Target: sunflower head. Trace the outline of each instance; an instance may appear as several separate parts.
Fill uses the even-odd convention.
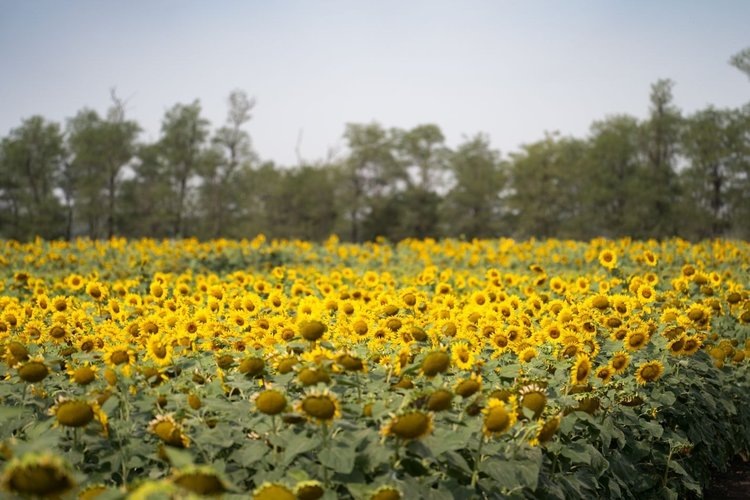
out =
[[[607,269],[611,270],[617,267],[617,255],[614,249],[608,248],[603,250],[599,254],[598,259],[600,264]]]
[[[174,472],[172,479],[173,483],[182,488],[198,495],[219,495],[229,490],[229,488],[226,480],[210,466],[189,466]]]
[[[299,327],[299,330],[302,337],[307,340],[313,342],[317,340],[322,337],[327,330],[327,326],[322,322],[318,320],[308,320],[301,323]]]
[[[495,398],[491,398],[488,403],[487,407],[483,411],[484,415],[483,430],[484,434],[488,436],[498,435],[505,432],[513,426],[516,421],[516,412],[512,407],[510,408],[503,402]]]
[[[171,415],[159,415],[149,423],[149,431],[157,436],[163,443],[179,448],[186,448],[189,444],[189,439],[184,433],[181,426],[177,423]]]
[[[252,496],[252,500],[296,500],[295,494],[288,488],[282,484],[278,483],[265,482],[253,491]]]
[[[340,408],[337,398],[327,390],[321,391],[312,391],[306,394],[304,398],[298,403],[298,409],[311,420],[321,423],[326,423],[331,421],[340,415]]]
[[[340,354],[337,359],[337,363],[343,368],[348,371],[358,372],[364,370],[364,364],[361,358],[360,358],[348,353]]]
[[[443,372],[447,370],[450,365],[450,357],[445,351],[432,351],[425,356],[421,364],[422,371],[426,376],[431,377]]]
[[[572,385],[578,385],[585,384],[591,372],[592,368],[590,360],[588,356],[581,354],[579,354],[571,370],[570,380]]]
[[[553,438],[559,427],[561,421],[562,415],[557,415],[542,423],[534,441],[537,443],[541,444],[545,443],[549,441]]]
[[[431,394],[427,400],[427,409],[434,412],[438,412],[446,410],[450,408],[453,396],[453,393],[447,389],[438,389]]]
[[[458,382],[454,389],[455,393],[464,398],[470,397],[476,393],[481,389],[482,385],[482,381],[481,377],[476,374],[472,374],[470,378],[464,379]]]
[[[35,497],[57,497],[74,488],[76,484],[70,467],[60,457],[46,453],[44,454],[27,454],[12,460],[7,464],[0,480],[0,484],[4,490],[24,497],[28,496]]]
[[[239,373],[246,375],[248,377],[257,377],[262,375],[264,371],[265,367],[265,362],[263,358],[258,356],[251,356],[242,360],[238,368]]]
[[[98,403],[79,399],[75,399],[59,398],[53,407],[49,409],[49,414],[55,416],[57,425],[61,425],[67,427],[81,427],[85,426],[93,420],[98,415],[102,415]]]
[[[281,413],[287,408],[287,400],[283,393],[275,389],[267,389],[257,394],[255,398],[255,404],[257,409],[262,413],[273,416]]]
[[[69,369],[67,372],[70,376],[73,382],[79,385],[85,386],[91,383],[96,379],[97,371],[98,370],[96,366],[92,366],[89,362],[78,367]]]
[[[41,381],[49,375],[49,370],[42,360],[36,360],[32,359],[24,363],[17,369],[19,377],[24,381],[30,383],[36,383]]]
[[[519,390],[520,405],[522,408],[526,408],[532,411],[534,419],[538,419],[543,412],[547,402],[546,390],[537,384],[530,384],[523,387]]]
[[[384,485],[375,490],[370,496],[368,500],[401,500],[403,497],[402,493],[396,487]]]
[[[432,432],[433,426],[433,422],[432,415],[418,410],[414,410],[402,414],[393,416],[388,424],[383,428],[382,433],[387,436],[395,436],[404,440],[415,440],[427,436]]]
[[[639,384],[644,385],[659,379],[662,375],[664,371],[664,366],[661,361],[657,360],[645,362],[639,365],[636,371],[636,379]]]
[[[304,386],[311,386],[320,383],[326,384],[331,382],[330,376],[324,367],[305,367],[298,371],[297,380]]]
[[[308,480],[297,483],[294,489],[294,493],[297,499],[298,500],[317,500],[325,494],[325,490],[323,484],[315,480]]]

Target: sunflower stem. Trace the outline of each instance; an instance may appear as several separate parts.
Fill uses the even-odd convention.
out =
[[[359,372],[355,370],[355,380],[357,391],[358,404],[362,405],[362,394],[360,382]]]
[[[274,456],[274,460],[276,468],[279,468],[281,464],[280,459],[281,456],[279,447],[274,443],[272,443]],[[278,434],[277,422],[276,415],[271,415],[272,423],[272,434],[275,439]]]
[[[479,444],[478,446],[472,474],[471,484],[471,488],[474,489],[478,481],[479,471],[479,466],[481,459],[481,454],[484,441],[484,435],[480,432]]]
[[[670,446],[670,451],[667,458],[665,469],[663,477],[663,485],[666,486],[668,477],[669,467],[674,449]]]
[[[326,450],[328,446],[328,427],[326,423],[321,423],[322,445],[322,450]],[[321,461],[322,473],[325,487],[330,488],[328,469]]]

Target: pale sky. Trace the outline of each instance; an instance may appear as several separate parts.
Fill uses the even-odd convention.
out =
[[[144,141],[157,140],[164,111],[176,103],[201,102],[205,116],[216,129],[226,118],[226,98],[232,89],[243,89],[258,102],[247,129],[261,158],[285,165],[296,164],[295,145],[302,130],[301,154],[308,162],[324,158],[330,149],[343,151],[342,135],[346,122],[378,122],[387,127],[409,128],[422,123],[438,123],[451,147],[479,131],[488,134],[494,147],[506,154],[553,131],[584,137],[593,121],[618,112],[646,116],[650,84],[663,77],[675,80],[675,103],[688,113],[705,106],[734,107],[750,102],[750,80],[726,62],[731,55],[750,45],[750,1],[632,0],[487,1],[333,0],[329,1],[47,0],[0,0],[0,137],[35,113],[62,123],[85,106],[105,113],[111,86],[128,102],[128,115],[142,124]]]

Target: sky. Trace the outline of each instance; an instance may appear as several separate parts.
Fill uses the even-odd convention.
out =
[[[0,136],[5,136],[25,118],[38,114],[63,124],[85,106],[104,113],[110,103],[110,88],[127,101],[127,115],[142,125],[141,141],[157,141],[164,112],[175,104],[200,100],[204,116],[218,129],[226,119],[228,93],[238,88],[257,100],[252,120],[245,126],[260,157],[284,165],[323,160],[346,151],[342,136],[346,123],[378,122],[385,127],[409,128],[426,123],[439,124],[451,148],[480,132],[489,136],[492,145],[505,155],[544,137],[546,131],[585,138],[593,121],[615,114],[648,115],[650,85],[662,77],[674,80],[674,101],[686,114],[706,106],[737,107],[750,101],[750,79],[727,63],[731,55],[750,45],[750,1],[635,0],[495,1],[342,0],[210,1],[172,0],[87,1],[81,0],[0,0]]]

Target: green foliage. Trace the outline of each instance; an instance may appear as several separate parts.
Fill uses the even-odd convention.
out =
[[[392,242],[411,237],[557,237],[582,239],[629,236],[643,239],[679,236],[693,240],[710,237],[750,238],[750,107],[722,110],[709,106],[685,118],[674,102],[672,80],[659,80],[651,86],[649,114],[644,121],[622,114],[594,122],[587,137],[575,138],[552,133],[505,156],[492,149],[488,136],[476,135],[451,148],[437,124],[422,124],[409,129],[388,129],[377,123],[348,123],[342,135],[346,150],[323,161],[302,163],[293,168],[260,161],[245,129],[256,103],[240,90],[230,93],[226,122],[212,132],[198,101],[172,106],[163,117],[160,137],[150,143],[139,142],[140,125],[125,119],[125,104],[115,96],[105,116],[86,108],[69,120],[64,139],[57,125],[46,123],[40,116],[29,119],[3,139],[0,156],[0,236],[13,239],[129,236],[144,237],[244,238],[261,233],[270,236],[322,240],[332,233],[354,243],[383,237]],[[740,69],[746,68],[747,49],[731,60]]]

